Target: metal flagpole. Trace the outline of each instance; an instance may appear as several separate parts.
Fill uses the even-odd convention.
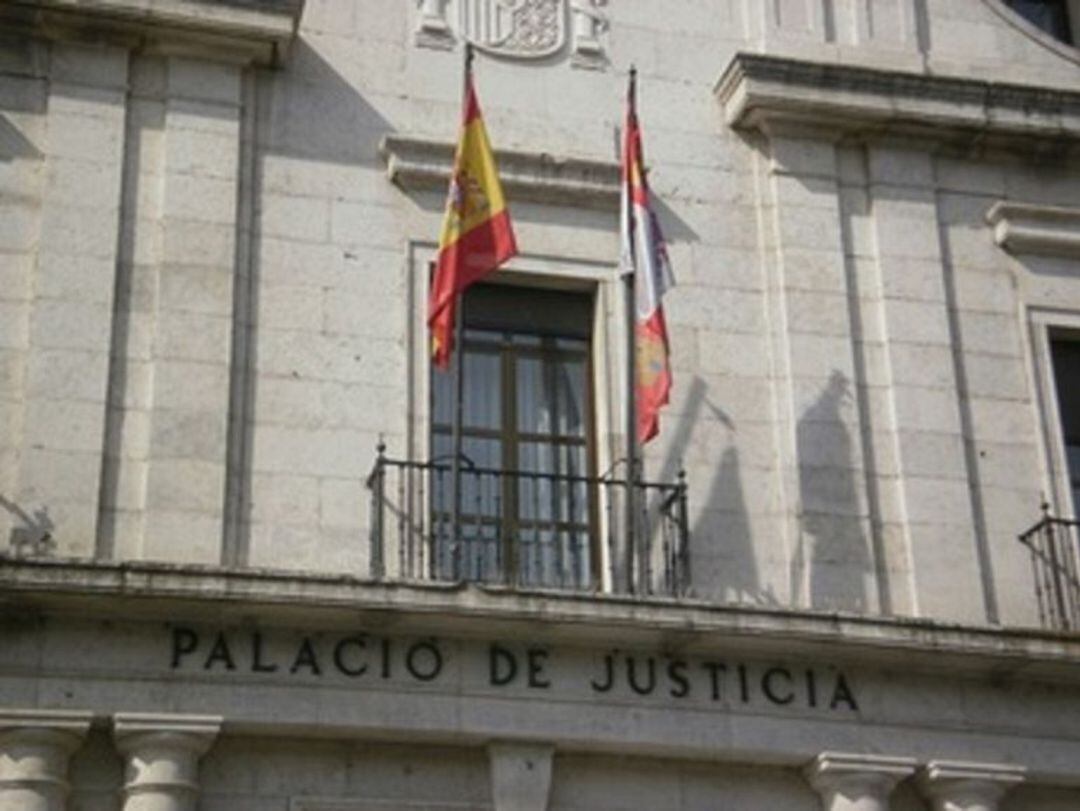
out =
[[[460,535],[462,489],[461,484],[462,434],[464,388],[463,384],[464,370],[463,323],[464,295],[459,293],[455,297],[455,316],[452,349],[455,353],[452,387],[453,410],[452,425],[452,462],[451,545],[451,573],[454,580],[461,579],[462,541]],[[472,45],[466,42],[465,49],[463,104],[468,95],[470,77],[474,55]]]
[[[636,488],[637,464],[635,382],[636,354],[635,327],[636,323],[636,292],[635,288],[636,260],[633,269],[625,274],[626,316],[626,446],[627,471],[626,476],[625,520],[626,533],[625,562],[626,586],[629,593],[635,593],[634,561],[637,556],[636,529]],[[629,187],[631,180],[628,175],[624,180],[624,193],[627,197],[629,231],[627,235],[630,251],[634,249],[633,231],[638,224],[634,220],[632,195]],[[630,84],[628,96],[629,114],[627,124],[636,119],[636,68],[632,66],[630,70]],[[624,162],[635,159],[630,155],[623,155]],[[623,170],[628,173],[632,170],[628,164]],[[624,132],[624,143],[629,134]]]

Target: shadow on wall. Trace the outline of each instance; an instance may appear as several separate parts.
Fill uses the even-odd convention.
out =
[[[267,74],[272,77],[268,128],[261,136],[259,150],[271,154],[347,165],[382,164],[377,150],[380,138],[391,131],[391,126],[357,90],[305,40],[298,38],[291,50],[289,68],[286,72]]]
[[[727,601],[757,604],[776,604],[776,598],[761,586],[741,477],[739,453],[734,443],[736,426],[731,417],[709,399],[706,382],[696,376],[691,381],[684,411],[678,418],[670,451],[662,468],[662,481],[673,480],[681,458],[690,446],[694,427],[705,421],[728,435],[730,442],[721,455],[701,504],[691,504],[698,517],[691,529],[691,574],[694,591],[699,597],[714,597]]]
[[[20,159],[40,159],[44,154],[13,124],[4,116],[0,114],[0,162],[8,162]]]
[[[808,603],[813,608],[862,612],[868,609],[868,595],[873,568],[858,501],[852,439],[841,412],[853,399],[850,380],[839,371],[834,371],[825,388],[799,419],[796,429],[800,508],[797,545],[791,563],[791,594],[796,605]]]
[[[47,506],[38,509],[31,515],[16,503],[0,495],[0,506],[21,523],[10,530],[9,546],[17,557],[32,557],[49,556],[55,552],[56,542],[52,535],[55,526],[49,514]]]

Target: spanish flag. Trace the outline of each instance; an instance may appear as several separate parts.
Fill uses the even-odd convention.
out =
[[[466,60],[466,69],[462,127],[455,155],[428,309],[428,323],[431,330],[433,361],[438,368],[447,368],[452,349],[457,297],[469,287],[518,253],[509,214],[473,84],[470,55]]]
[[[631,71],[622,149],[622,186],[620,270],[634,278],[635,308],[635,355],[634,393],[637,440],[644,444],[659,432],[659,409],[668,403],[672,380],[669,358],[669,342],[661,299],[674,282],[665,241],[650,201],[650,194],[644,163],[641,132],[636,111],[636,74]]]

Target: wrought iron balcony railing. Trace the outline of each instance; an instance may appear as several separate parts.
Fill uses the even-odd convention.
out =
[[[377,578],[449,582],[482,582],[518,588],[587,591],[677,597],[686,593],[689,585],[689,550],[685,475],[674,485],[612,478],[478,467],[465,458],[456,466],[449,461],[413,462],[387,458],[382,445],[367,483],[371,493],[371,575]],[[632,532],[626,527],[633,514]],[[628,511],[626,498],[634,500]]]
[[[1043,504],[1043,519],[1019,536],[1020,541],[1030,550],[1041,623],[1045,627],[1063,630],[1075,630],[1080,628],[1080,521],[1052,517],[1049,513],[1049,505]]]

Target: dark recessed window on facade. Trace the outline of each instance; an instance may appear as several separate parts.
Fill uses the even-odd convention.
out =
[[[450,549],[439,550],[441,574],[481,581],[506,580],[532,586],[587,587],[595,575],[596,495],[586,477],[593,476],[591,359],[592,295],[503,285],[474,285],[465,295],[462,451],[467,463],[461,477],[460,530],[462,545],[449,560]],[[453,375],[434,370],[432,374],[432,455],[435,460],[452,458]],[[450,513],[449,487],[434,495],[435,527]]]
[[[1050,342],[1054,370],[1055,384],[1068,468],[1072,491],[1074,514],[1080,502],[1080,340],[1057,339]]]
[[[1036,26],[1061,41],[1072,44],[1073,40],[1071,33],[1070,22],[1065,0],[1005,0],[1007,6],[1011,8]]]

